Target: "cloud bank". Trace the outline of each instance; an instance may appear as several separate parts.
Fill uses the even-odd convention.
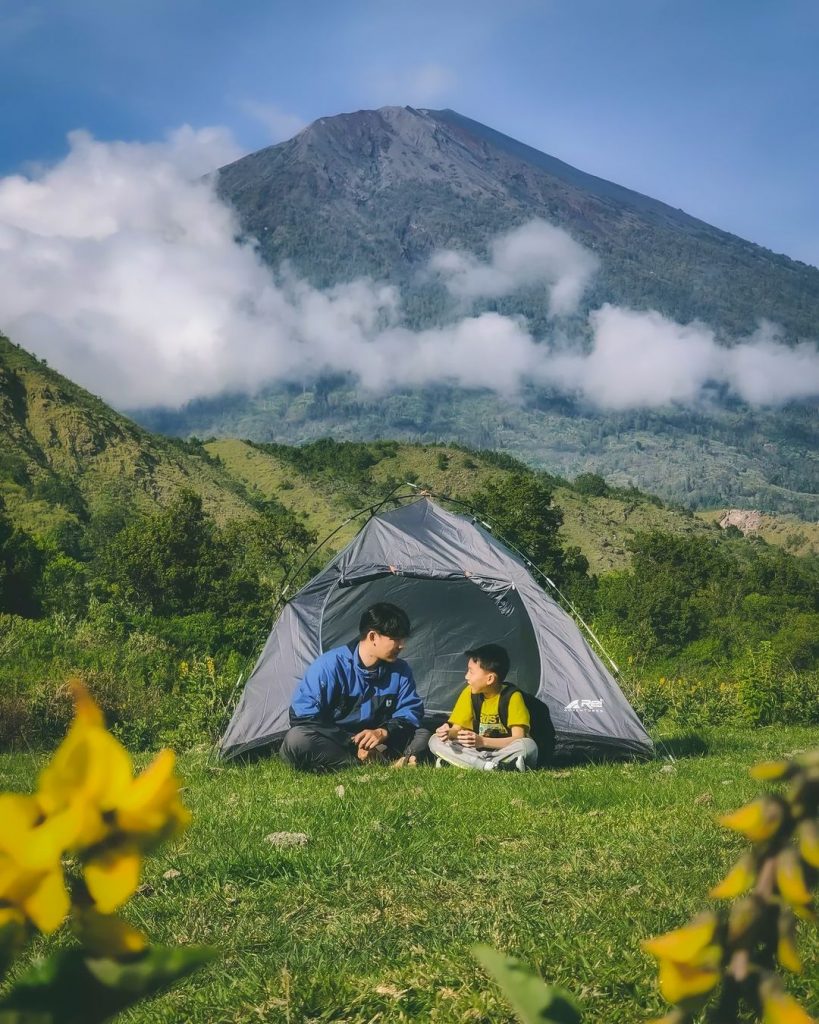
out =
[[[565,231],[539,219],[534,219],[521,227],[497,236],[490,244],[490,258],[483,262],[470,253],[452,250],[443,250],[434,255],[430,262],[431,269],[441,277],[451,295],[465,303],[473,302],[480,298],[498,298],[508,296],[525,287],[542,286],[548,295],[549,313],[554,316],[570,314],[575,311],[590,280],[600,263],[596,255],[578,243]]]
[[[222,130],[181,128],[160,144],[102,143],[81,132],[72,135],[66,160],[32,178],[0,178],[0,326],[10,337],[119,408],[179,406],[192,399],[233,391],[252,393],[275,381],[302,381],[326,371],[352,372],[372,391],[445,382],[515,396],[526,381],[547,384],[605,410],[696,404],[716,385],[755,405],[772,405],[819,396],[819,354],[815,345],[783,346],[771,324],[729,348],[719,345],[707,324],[677,324],[657,313],[604,306],[588,315],[591,343],[585,350],[557,340],[560,319],[555,320],[555,339],[534,338],[523,319],[491,313],[469,314],[473,302],[540,287],[554,319],[575,312],[599,261],[562,230],[537,220],[493,239],[486,259],[450,250],[435,254],[428,269],[445,283],[457,308],[450,323],[424,331],[412,331],[402,324],[401,298],[395,287],[364,279],[320,291],[285,268],[275,272],[262,263],[252,245],[238,243],[239,224],[202,174],[239,156],[231,137]]]

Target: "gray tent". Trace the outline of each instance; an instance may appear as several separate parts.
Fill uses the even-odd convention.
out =
[[[406,505],[371,517],[356,537],[285,606],[267,641],[221,743],[222,756],[231,757],[278,742],[287,728],[290,699],[307,666],[321,653],[356,637],[359,614],[374,601],[390,601],[407,610],[413,630],[404,655],[412,667],[428,715],[447,714],[464,684],[465,650],[481,643],[498,642],[508,649],[513,663],[509,679],[547,704],[556,733],[555,756],[562,759],[604,755],[651,755],[653,744],[613,678],[587,645],[572,618],[539,587],[520,558],[470,518],[451,513],[424,497]]]

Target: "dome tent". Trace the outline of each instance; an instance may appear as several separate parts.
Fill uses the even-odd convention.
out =
[[[268,638],[220,744],[221,756],[228,758],[279,743],[289,725],[288,710],[294,690],[309,664],[319,655],[356,637],[360,613],[374,602],[389,601],[407,610],[413,632],[405,650],[428,716],[447,715],[464,684],[464,650],[490,641],[507,647],[513,664],[508,680],[547,704],[555,731],[555,760],[572,760],[603,756],[652,755],[653,744],[615,681],[585,641],[573,619],[539,587],[520,558],[469,517],[449,512],[423,496],[408,504],[373,516],[342,551],[285,605]]]

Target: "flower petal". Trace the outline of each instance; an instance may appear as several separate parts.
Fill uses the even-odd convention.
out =
[[[19,860],[28,834],[35,824],[40,814],[38,803],[35,798],[18,794],[4,793],[0,795],[0,821],[4,822],[0,835],[0,852],[5,852]]]
[[[47,813],[53,813],[76,799],[98,804],[104,810],[111,809],[130,783],[132,776],[131,759],[124,747],[102,728],[88,727],[76,722],[71,726],[68,734],[39,778],[38,797]]]
[[[70,901],[65,885],[62,868],[44,874],[39,882],[21,902],[21,906],[26,915],[41,932],[48,934],[56,930],[68,914],[70,907]]]
[[[689,963],[712,942],[717,923],[717,916],[711,912],[700,915],[684,927],[651,939],[642,941],[641,946],[648,953],[658,959],[672,960],[678,963]]]
[[[739,860],[720,883],[710,890],[710,897],[717,899],[732,899],[746,892],[754,883],[756,876],[755,865],[752,857],[746,855]]]
[[[669,1003],[678,1003],[686,999],[707,993],[717,985],[721,975],[717,968],[693,966],[668,960],[660,960],[658,982],[661,994]]]
[[[764,841],[772,837],[777,831],[782,823],[783,817],[783,808],[779,802],[768,798],[760,798],[744,806],[731,814],[720,816],[718,820],[720,824],[742,834],[748,839],[754,842]]]
[[[791,935],[783,935],[778,939],[777,950],[777,957],[782,967],[793,973],[801,973],[804,968],[794,941]]]
[[[819,868],[819,826],[815,821],[805,820],[800,823],[797,829],[799,849],[800,854],[804,861],[810,865]]]
[[[154,760],[129,786],[123,794],[117,806],[117,820],[120,827],[127,831],[142,832],[153,832],[161,830],[167,822],[169,807],[178,793],[178,782],[173,775],[175,756],[172,750],[166,749],[161,751]]]
[[[761,781],[771,781],[786,778],[792,771],[792,763],[786,760],[774,760],[758,763],[749,769],[749,773],[752,778]]]
[[[763,997],[763,1024],[817,1024],[792,997],[782,991],[769,989]]]
[[[810,903],[811,895],[807,887],[799,856],[793,848],[786,848],[779,853],[776,860],[776,877],[779,893],[789,905],[805,905]]]
[[[92,859],[86,864],[84,873],[87,887],[100,914],[109,914],[123,904],[135,891],[138,885],[142,861],[141,855],[136,847],[130,845],[118,847]]]
[[[25,845],[23,863],[33,870],[45,870],[59,863],[64,852],[71,847],[81,827],[81,820],[72,808],[69,808],[50,817],[28,833]]]

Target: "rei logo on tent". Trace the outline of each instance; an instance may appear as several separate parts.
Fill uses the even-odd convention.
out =
[[[603,708],[603,699],[598,699],[594,700],[588,699],[575,699],[565,706],[563,710],[602,712]]]

